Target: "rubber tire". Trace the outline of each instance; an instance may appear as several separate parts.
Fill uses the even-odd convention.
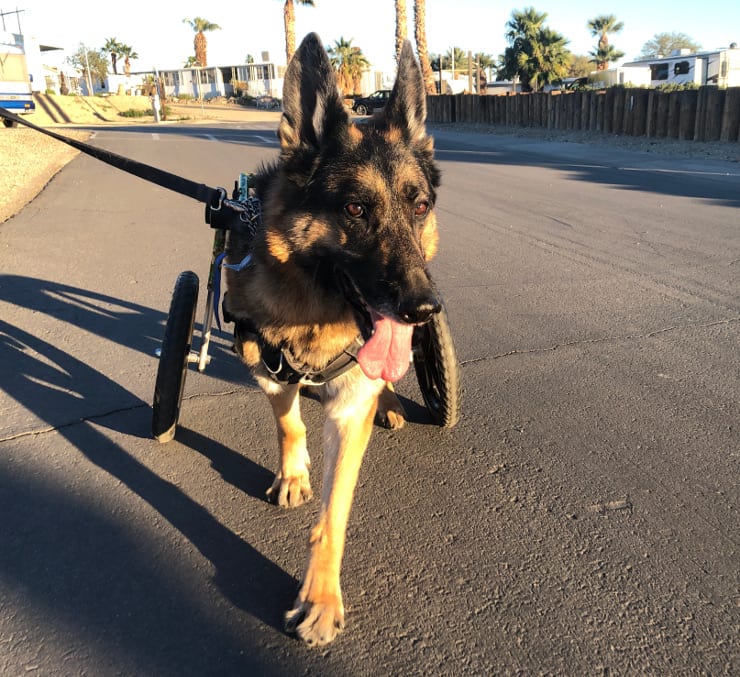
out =
[[[199,287],[199,277],[192,271],[184,271],[178,276],[174,289],[162,343],[153,400],[152,431],[154,437],[161,443],[170,442],[174,437],[179,417],[192,340]]]
[[[7,118],[3,118],[3,123],[6,128],[12,128],[17,126],[17,121],[8,119]]]
[[[361,104],[359,105],[358,105],[355,112],[359,115],[364,116],[368,114],[368,110],[366,106],[362,104]]]
[[[456,424],[459,418],[461,395],[458,362],[444,306],[429,322],[414,329],[413,340],[413,361],[421,393],[427,408],[434,422],[441,427],[450,428]]]

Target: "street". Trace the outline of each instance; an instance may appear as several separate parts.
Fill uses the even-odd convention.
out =
[[[21,213],[0,228],[0,675],[237,675],[737,674],[740,669],[740,431],[740,165],[458,131],[432,130],[443,175],[437,208],[442,243],[431,269],[445,300],[459,358],[463,390],[462,419],[452,431],[430,425],[412,372],[398,385],[411,421],[402,431],[375,430],[363,465],[350,521],[342,579],[348,626],[333,645],[312,651],[283,631],[282,617],[297,593],[319,500],[295,510],[279,509],[264,499],[277,465],[277,446],[270,406],[231,352],[229,333],[214,331],[209,368],[189,371],[176,440],[161,446],[149,434],[158,348],[177,273],[193,269],[201,278],[200,324],[212,239],[200,204],[81,155],[74,160]],[[274,124],[97,128],[91,143],[209,185],[231,188],[236,177],[277,155]],[[322,414],[318,402],[302,397],[315,495],[320,495]]]

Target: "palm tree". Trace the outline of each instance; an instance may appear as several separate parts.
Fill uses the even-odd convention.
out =
[[[396,17],[395,38],[395,51],[396,61],[398,61],[403,44],[407,37],[408,20],[407,17],[407,7],[406,0],[395,0],[395,13]]]
[[[566,48],[567,40],[560,34],[544,26],[548,14],[536,12],[532,7],[522,11],[514,11],[510,20],[506,25],[507,29],[506,37],[510,44],[500,58],[501,62],[498,72],[499,77],[506,79],[519,78],[523,91],[536,91],[546,84],[562,78],[566,74],[569,54]]]
[[[430,63],[428,49],[426,34],[426,17],[425,0],[414,0],[414,20],[415,38],[420,66],[427,93],[433,94],[437,92],[434,77]]]
[[[132,47],[128,45],[122,44],[120,47],[120,56],[124,56],[124,68],[126,76],[130,76],[131,72],[131,66],[130,59],[137,59],[140,57],[138,55]]]
[[[514,11],[511,18],[506,25],[507,31],[505,36],[508,41],[513,43],[517,40],[534,37],[544,24],[547,17],[547,13],[538,13],[532,6],[522,11]]]
[[[117,75],[117,59],[121,52],[121,45],[116,38],[108,38],[103,46],[102,51],[107,52],[110,56],[112,65],[113,73]]]
[[[443,63],[446,64],[445,68],[451,69],[454,71],[462,71],[467,69],[468,60],[467,53],[460,47],[453,46],[446,53],[443,58]]]
[[[539,91],[545,85],[561,79],[566,75],[570,53],[564,48],[568,41],[557,32],[547,27],[542,27],[537,40],[532,44],[533,50],[527,61],[530,71],[528,83],[531,91]]]
[[[200,17],[192,19],[183,19],[183,23],[187,23],[195,31],[194,46],[196,65],[203,67],[207,67],[207,41],[204,33],[209,31],[220,30],[220,26]]]
[[[362,73],[371,65],[362,52],[361,48],[352,46],[352,38],[348,41],[341,37],[333,46],[327,49],[332,65],[337,73],[338,85],[345,95],[359,92]]]
[[[286,63],[289,63],[296,49],[295,28],[295,9],[294,0],[285,0],[283,11],[284,19],[285,38],[286,50]],[[309,6],[315,6],[313,0],[297,0],[300,5]]]
[[[617,61],[626,55],[625,53],[616,49],[613,45],[609,44],[603,45],[599,44],[595,50],[589,52],[591,59],[596,65],[598,71],[602,71],[608,68],[609,63]]]
[[[600,15],[586,22],[592,36],[599,36],[597,49],[590,53],[594,58],[598,71],[606,70],[610,61],[615,61],[624,56],[624,52],[618,52],[615,50],[610,50],[608,35],[620,32],[624,26],[623,22],[619,22],[614,15]]]

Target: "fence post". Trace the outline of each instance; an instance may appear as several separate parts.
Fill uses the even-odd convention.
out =
[[[603,126],[602,131],[605,133],[611,133],[613,128],[613,116],[615,92],[614,88],[609,88],[605,91],[604,100],[604,105]]]
[[[699,88],[697,94],[696,114],[695,119],[694,140],[700,141],[704,141],[706,137],[706,126],[707,94],[708,86],[704,85]]]
[[[707,92],[707,100],[706,141],[716,141],[720,139],[725,98],[725,91],[714,87]]]
[[[610,132],[614,134],[621,134],[623,125],[624,105],[624,91],[623,87],[609,88],[613,92],[612,105],[610,109],[611,125]]]
[[[631,89],[632,103],[632,113],[633,117],[632,136],[642,136],[646,134],[648,108],[647,104],[648,100],[648,91],[643,89]]]
[[[582,92],[581,100],[580,121],[580,130],[584,131],[589,129],[589,123],[590,101],[593,93],[587,90]]]
[[[694,132],[696,116],[696,109],[698,97],[698,92],[695,90],[686,90],[680,92],[679,103],[679,111],[678,138],[684,140],[692,140],[694,137]]]
[[[733,87],[727,89],[725,93],[724,104],[720,135],[720,140],[724,142],[731,142],[740,141],[740,87]]]

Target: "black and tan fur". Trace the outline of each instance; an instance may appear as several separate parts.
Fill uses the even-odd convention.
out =
[[[290,64],[284,81],[284,112],[278,130],[281,148],[279,160],[259,173],[255,187],[262,200],[263,227],[253,244],[253,263],[241,272],[227,271],[227,311],[235,318],[249,318],[268,345],[288,346],[297,360],[320,370],[361,333],[367,337],[372,330],[366,308],[372,308],[399,321],[418,325],[440,309],[425,266],[437,248],[437,230],[433,208],[440,175],[433,160],[433,145],[425,130],[425,95],[421,75],[408,42],[401,53],[397,81],[385,111],[363,124],[352,124],[338,92],[334,74],[318,35],[307,35]],[[358,472],[376,415],[392,428],[404,425],[403,411],[388,382],[372,380],[357,366],[321,387],[321,397],[326,414],[324,467],[320,517],[311,533],[309,564],[293,609],[286,616],[288,628],[293,629],[309,644],[330,643],[345,624],[340,574],[347,522]],[[281,385],[271,380],[260,358],[258,344],[249,336],[238,341],[237,350],[269,398],[277,424],[281,463],[268,493],[280,506],[295,507],[312,498],[305,428],[299,412],[299,385]],[[231,263],[241,261],[247,246],[233,233],[229,256]]]

